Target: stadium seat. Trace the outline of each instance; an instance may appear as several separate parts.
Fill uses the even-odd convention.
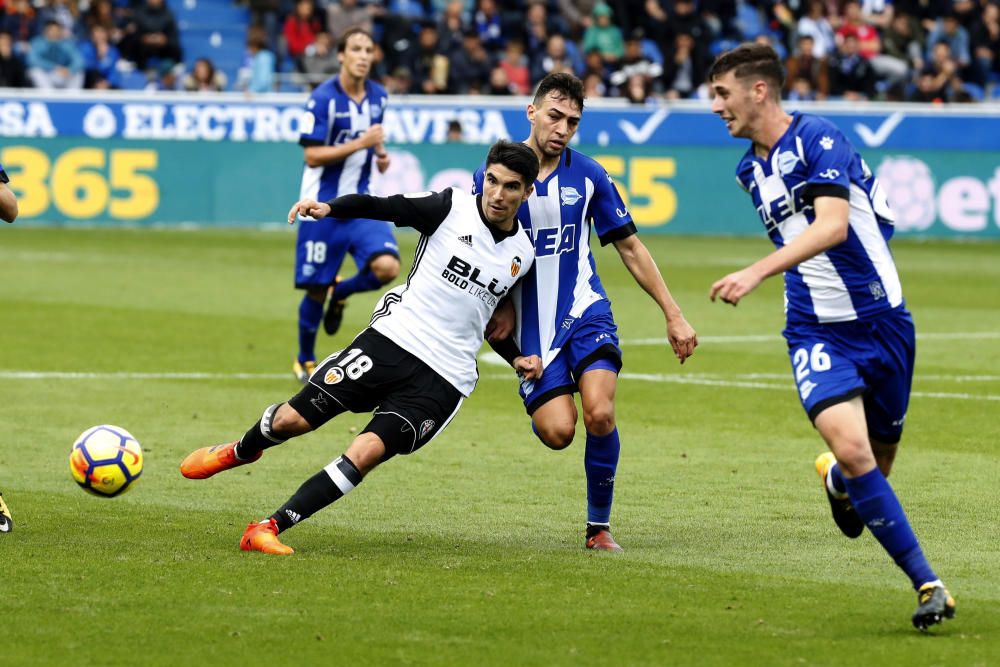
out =
[[[983,88],[977,84],[969,82],[964,82],[962,85],[963,90],[976,102],[981,102],[985,97],[985,92]]]
[[[574,41],[570,40],[565,41],[566,54],[573,66],[574,72],[582,72],[584,68],[584,60],[579,47]]]
[[[230,0],[168,0],[168,5],[177,18],[179,28],[182,32],[191,27],[242,26],[246,27],[249,23],[250,16],[247,8],[234,5]]]
[[[189,72],[198,58],[208,58],[220,72],[225,73],[229,82],[236,82],[238,69],[242,66],[245,52],[247,31],[250,21],[249,9],[235,5],[231,0],[167,0],[167,5],[175,14],[180,32],[185,66]]]
[[[142,70],[130,69],[129,71],[120,71],[120,87],[124,90],[144,90],[149,81],[146,75]]]
[[[736,23],[741,33],[746,40],[753,40],[759,35],[765,33],[765,26],[759,10],[756,6],[747,2],[740,0],[737,5]]]
[[[217,28],[190,28],[183,33],[183,45],[185,62],[189,71],[193,66],[194,61],[200,58],[209,58],[217,69],[225,73],[230,81],[236,81],[236,71],[243,65],[246,45],[246,26],[232,26],[227,25]]]
[[[662,66],[664,62],[664,57],[662,51],[655,41],[649,38],[644,38],[641,43],[642,45],[642,56],[657,64]]]
[[[413,20],[419,20],[426,17],[426,10],[422,2],[415,0],[389,0],[387,10],[391,13],[407,17]]]

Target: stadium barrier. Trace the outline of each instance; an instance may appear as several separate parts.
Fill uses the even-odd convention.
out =
[[[20,224],[243,225],[281,224],[298,191],[302,168],[301,150],[296,144],[303,96],[274,94],[250,99],[241,95],[81,94],[55,97],[22,90],[0,89],[0,159],[20,200]],[[913,105],[829,105],[801,105],[801,109],[829,116],[862,153],[892,202],[900,235],[1000,239],[1000,114],[995,106],[944,107]],[[575,147],[598,159],[616,180],[638,225],[650,233],[759,235],[761,226],[735,183],[734,169],[747,144],[731,139],[704,102],[686,102],[667,107],[638,107],[610,102],[590,103]],[[431,190],[454,185],[465,188],[483,156],[483,146],[501,138],[522,138],[528,133],[524,98],[394,98],[383,121],[393,166],[373,184],[378,193]],[[463,143],[447,143],[448,123],[455,118],[463,125]]]

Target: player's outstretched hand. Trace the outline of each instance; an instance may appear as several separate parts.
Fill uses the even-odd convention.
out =
[[[523,379],[533,381],[541,378],[543,372],[542,361],[538,355],[531,355],[529,356],[520,356],[515,359],[513,365],[518,376]]]
[[[681,314],[673,319],[668,321],[667,328],[667,336],[670,343],[676,356],[682,365],[693,353],[698,344],[697,335],[695,331]]]
[[[709,297],[714,302],[717,297],[726,303],[736,306],[742,298],[748,294],[760,284],[761,279],[752,268],[747,268],[728,275],[717,281],[712,285]]]
[[[329,216],[331,208],[328,204],[317,202],[312,199],[302,199],[294,204],[289,211],[287,220],[288,224],[295,224],[296,216],[309,217],[317,220]]]

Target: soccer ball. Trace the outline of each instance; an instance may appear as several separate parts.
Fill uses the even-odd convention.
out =
[[[142,473],[143,465],[143,452],[138,442],[127,430],[111,425],[99,425],[84,431],[77,439],[72,448],[69,459],[71,473],[75,481],[85,490],[99,496],[106,497],[118,496],[133,487]]]

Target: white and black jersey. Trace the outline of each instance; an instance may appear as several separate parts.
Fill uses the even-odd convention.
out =
[[[413,228],[422,233],[406,283],[386,293],[378,303],[370,325],[435,370],[466,397],[471,393],[478,379],[476,356],[484,340],[484,330],[498,303],[530,269],[534,260],[533,242],[516,219],[511,232],[503,232],[488,223],[483,215],[478,196],[452,188],[443,191],[380,197],[349,195],[330,201],[331,217],[380,219]]]

